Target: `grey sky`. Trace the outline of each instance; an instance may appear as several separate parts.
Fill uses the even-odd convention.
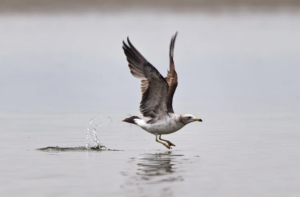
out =
[[[300,25],[299,21],[300,15],[296,13],[271,13],[267,14],[257,13],[223,13],[218,15],[208,14],[187,14],[122,12],[117,14],[47,15],[0,15],[0,69],[0,90],[1,94],[0,109],[1,113],[35,113],[68,112],[126,111],[134,113],[138,110],[138,104],[140,100],[139,81],[131,76],[122,49],[122,40],[129,36],[136,48],[165,76],[168,66],[168,48],[171,36],[177,31],[179,32],[175,48],[175,62],[179,77],[179,85],[174,100],[174,110],[179,113],[205,111],[292,111],[299,112],[300,106],[299,78],[300,68]]]

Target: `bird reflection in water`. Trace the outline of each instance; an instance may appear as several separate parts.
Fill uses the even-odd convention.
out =
[[[141,155],[138,159],[138,164],[137,175],[143,180],[150,181],[149,183],[173,181],[178,181],[183,180],[181,176],[167,176],[170,175],[175,175],[176,169],[176,158],[179,156],[184,156],[182,155],[177,155],[173,154],[170,152],[165,152],[167,153],[146,154]]]
[[[178,168],[182,162],[184,163],[183,155],[177,154],[170,152],[166,152],[162,153],[148,153],[140,155],[139,157],[135,159],[137,166],[136,172],[134,176],[129,176],[124,186],[124,188],[128,194],[128,196],[165,196],[173,196],[173,192],[174,184],[183,180],[182,174],[180,169]]]

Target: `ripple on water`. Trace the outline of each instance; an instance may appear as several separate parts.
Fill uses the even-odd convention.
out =
[[[57,147],[59,146],[54,147],[48,146],[50,147],[46,147],[37,149],[38,150],[48,152],[62,152],[79,151],[120,151],[122,150],[110,149],[109,149],[104,146],[93,147],[91,148],[86,148],[85,146],[75,147]]]

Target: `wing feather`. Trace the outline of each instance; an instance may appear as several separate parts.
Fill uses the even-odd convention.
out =
[[[177,35],[177,31],[174,36],[172,38],[170,44],[169,59],[170,57],[170,67],[166,78],[165,78],[168,84],[169,88],[167,96],[167,111],[170,113],[174,113],[173,106],[172,107],[173,97],[175,92],[178,84],[178,80],[177,75],[175,68],[174,59],[174,51],[175,43]]]
[[[140,103],[140,111],[143,116],[148,117],[159,119],[166,115],[167,109],[167,95],[169,87],[167,82],[165,78],[160,74],[158,70],[145,59],[132,44],[127,37],[128,46],[124,41],[123,44],[123,49],[128,61],[130,70],[133,76],[141,79],[141,85],[142,99]]]

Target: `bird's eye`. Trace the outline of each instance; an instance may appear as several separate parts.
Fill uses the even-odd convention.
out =
[[[191,117],[188,117],[188,119],[191,119]]]

